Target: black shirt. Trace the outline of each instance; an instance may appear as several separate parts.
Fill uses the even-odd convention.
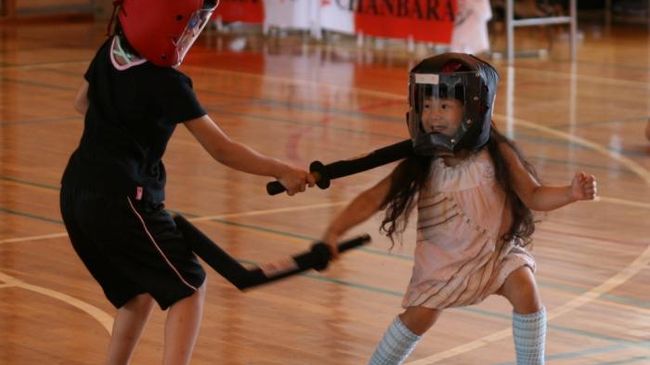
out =
[[[84,129],[79,146],[70,159],[62,180],[62,186],[107,194],[136,197],[153,202],[164,201],[165,169],[161,159],[171,136],[178,123],[201,117],[206,114],[193,92],[191,79],[172,67],[159,67],[148,62],[120,71],[113,66],[110,57],[111,38],[100,47],[84,76],[88,83],[88,108],[85,118]]]

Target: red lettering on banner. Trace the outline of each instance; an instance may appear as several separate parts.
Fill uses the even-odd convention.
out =
[[[368,35],[391,38],[407,38],[411,36],[415,40],[442,43],[450,43],[457,6],[456,0],[337,0],[339,6],[348,7],[355,11],[356,32]]]
[[[259,24],[264,22],[264,9],[263,0],[221,0],[213,16],[214,17],[221,16],[222,21],[229,22],[239,21],[249,23],[254,23]]]

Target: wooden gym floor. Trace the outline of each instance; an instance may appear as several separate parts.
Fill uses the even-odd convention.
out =
[[[543,216],[535,236],[534,251],[539,267],[537,275],[549,316],[547,364],[650,364],[650,144],[642,135],[650,113],[650,40],[646,27],[583,25],[577,63],[568,62],[568,49],[561,28],[541,36],[517,32],[518,48],[546,46],[546,36],[554,39],[548,58],[518,58],[513,66],[495,60],[502,77],[494,116],[499,126],[519,143],[547,183],[567,183],[577,169],[597,175],[601,201],[578,203]],[[72,101],[88,63],[103,38],[104,23],[0,25],[0,364],[101,364],[114,311],[72,251],[58,212],[58,191],[61,172],[80,135],[83,119],[72,109]],[[306,167],[313,159],[328,162],[357,155],[405,138],[406,83],[408,70],[424,52],[409,56],[402,45],[389,44],[381,50],[355,48],[352,41],[318,44],[294,36],[264,39],[251,33],[218,35],[213,30],[198,42],[181,69],[192,77],[200,100],[227,133],[261,151]],[[205,315],[192,364],[279,364],[340,365],[365,363],[388,324],[400,310],[401,297],[410,275],[414,233],[406,233],[404,245],[389,251],[389,241],[377,233],[377,217],[351,233],[370,232],[374,238],[372,245],[344,256],[325,273],[312,272],[242,294],[210,269]],[[302,251],[320,236],[329,219],[353,196],[387,174],[389,166],[334,182],[329,191],[315,190],[293,197],[265,195],[266,178],[245,175],[215,164],[181,126],[172,139],[165,159],[169,174],[167,207],[187,216],[237,258],[248,263],[261,263]],[[492,297],[480,305],[446,311],[408,360],[407,364],[514,364],[509,306],[503,298]],[[155,311],[135,356],[135,365],[160,363],[164,315]],[[494,36],[495,49],[503,46],[503,36]]]

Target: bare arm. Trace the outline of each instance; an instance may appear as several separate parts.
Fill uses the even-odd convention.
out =
[[[85,115],[88,108],[88,100],[87,96],[88,88],[88,81],[84,80],[78,91],[75,99],[74,106],[75,110],[79,112],[80,114]]]
[[[363,192],[350,202],[343,211],[332,220],[323,237],[323,241],[328,244],[334,257],[337,257],[337,244],[339,237],[351,228],[365,221],[376,213],[380,209],[383,202],[388,194],[392,177],[392,173],[374,186]]]
[[[271,176],[279,180],[287,190],[288,194],[292,195],[299,191],[304,191],[306,185],[314,186],[314,179],[308,172],[294,168],[281,161],[264,155],[243,144],[233,140],[224,133],[221,129],[209,116],[205,116],[183,123],[210,155],[217,161],[231,168],[256,175]]]
[[[570,185],[560,186],[546,186],[539,183],[525,168],[523,164],[511,147],[502,142],[500,149],[505,158],[513,178],[515,191],[524,204],[533,210],[542,211],[550,211],[574,202],[580,200],[593,200],[596,196],[597,191],[596,186],[596,181],[594,175],[587,175],[583,172],[576,173]]]

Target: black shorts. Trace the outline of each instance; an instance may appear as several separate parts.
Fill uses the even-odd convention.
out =
[[[148,293],[155,299],[161,308],[165,309],[179,300],[191,295],[202,285],[205,279],[205,272],[178,230],[170,214],[164,210],[163,205],[142,201],[136,201],[131,197],[116,198],[85,191],[75,191],[64,187],[61,192],[61,212],[73,247],[89,271],[102,287],[107,298],[116,308],[120,308],[136,295]]]

